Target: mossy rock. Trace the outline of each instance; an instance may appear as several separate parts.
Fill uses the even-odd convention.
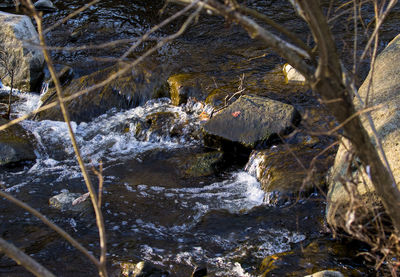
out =
[[[4,130],[0,132],[0,165],[4,165],[12,163],[17,163],[23,161],[31,160],[35,160],[36,156],[34,153],[34,145],[37,143],[33,135],[26,131],[19,125],[15,124]],[[0,117],[0,126],[5,124],[9,122],[9,121]]]
[[[146,101],[163,95],[161,91],[165,87],[164,83],[152,70],[142,66],[129,71],[121,76],[109,82],[102,87],[88,93],[82,95],[70,101],[66,102],[67,107],[72,121],[81,122],[87,122],[113,108],[120,109],[125,109],[138,106]],[[112,75],[117,73],[121,68],[121,66],[116,65],[73,80],[70,84],[63,89],[64,96],[68,97],[79,91],[89,88],[104,81]],[[63,119],[59,106],[38,113],[36,118],[40,120],[48,119],[61,121]],[[54,89],[50,89],[43,97],[42,95],[43,105],[57,100],[57,96]]]
[[[257,178],[261,184],[262,189],[266,192],[278,192],[275,197],[296,197],[301,193],[308,194],[313,191],[316,186],[323,188],[325,181],[325,177],[326,171],[333,165],[333,156],[335,149],[329,150],[323,155],[318,155],[324,150],[323,146],[299,145],[289,145],[278,145],[266,150],[256,150],[252,152],[247,168],[252,168],[253,173]]]
[[[172,104],[178,106],[181,104],[186,103],[190,97],[197,99],[199,101],[204,101],[213,88],[212,82],[212,78],[204,74],[200,73],[183,73],[170,76],[167,81],[169,85],[170,89],[170,96]]]

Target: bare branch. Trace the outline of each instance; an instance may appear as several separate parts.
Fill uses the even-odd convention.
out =
[[[77,241],[73,238],[66,232],[58,226],[49,220],[42,214],[38,211],[27,204],[17,199],[11,195],[1,190],[0,191],[0,195],[11,202],[27,211],[36,217],[66,240],[73,246],[84,254],[91,261],[97,266],[99,265],[99,261],[84,247]]]

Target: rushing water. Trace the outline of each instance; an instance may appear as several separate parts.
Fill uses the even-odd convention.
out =
[[[110,256],[114,262],[140,259],[147,260],[179,275],[191,271],[198,263],[206,263],[215,276],[250,276],[256,268],[256,262],[271,254],[291,250],[291,244],[305,240],[303,233],[281,227],[275,228],[265,223],[251,223],[244,215],[256,207],[265,206],[264,194],[254,176],[238,168],[213,177],[185,178],[174,173],[169,162],[172,156],[194,153],[199,144],[184,132],[178,138],[170,138],[168,132],[155,135],[148,134],[138,139],[133,132],[126,131],[127,125],[131,131],[140,119],[155,112],[168,111],[179,114],[179,118],[194,128],[200,128],[198,114],[204,109],[171,106],[168,99],[148,101],[144,106],[121,112],[111,111],[90,122],[72,125],[83,155],[96,167],[101,160],[104,165],[104,212],[108,231]],[[91,226],[92,231],[85,235],[88,222],[94,219],[87,216],[62,214],[48,208],[48,198],[66,190],[73,192],[85,192],[81,174],[75,159],[65,123],[56,121],[27,121],[22,122],[23,127],[34,134],[38,142],[36,150],[37,160],[19,170],[1,170],[0,177],[6,187],[6,191],[27,202],[44,212],[48,212],[63,225],[75,230],[74,235],[90,242],[89,246],[96,248],[95,226]],[[14,107],[14,116],[20,116],[38,107],[40,96],[32,94],[19,94],[21,99]],[[32,219],[26,214],[12,218],[5,213],[0,216],[11,224]],[[240,259],[253,262],[245,266],[240,263]],[[237,223],[229,222],[238,216]]]

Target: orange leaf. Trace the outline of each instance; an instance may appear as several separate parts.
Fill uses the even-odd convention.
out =
[[[236,111],[232,113],[233,118],[234,117],[238,117],[239,116],[241,112],[240,111]]]

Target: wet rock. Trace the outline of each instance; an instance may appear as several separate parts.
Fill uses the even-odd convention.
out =
[[[34,3],[36,10],[43,11],[52,12],[57,10],[57,9],[54,5],[50,0],[38,0],[38,1]]]
[[[192,154],[188,156],[183,156],[175,158],[169,160],[176,164],[177,168],[181,171],[183,176],[188,177],[197,177],[208,176],[218,172],[218,169],[222,166],[223,162],[223,152],[214,151],[210,152],[196,154]]]
[[[0,8],[11,8],[15,7],[15,3],[14,0],[2,0],[0,3]]]
[[[164,111],[166,112],[157,112],[146,116],[145,120],[137,123],[135,133],[136,138],[142,141],[167,141],[171,139],[171,136],[178,135],[176,129],[179,119],[179,115],[174,112]]]
[[[72,80],[74,76],[74,72],[72,68],[69,66],[65,66],[61,68],[61,69],[57,74],[58,77],[61,85],[64,86],[70,83]],[[46,81],[48,84],[48,88],[54,88],[55,86],[55,85],[52,78],[50,76]]]
[[[81,122],[86,122],[104,113],[112,108],[123,109],[135,107],[152,98],[156,98],[162,96],[163,84],[161,80],[150,70],[144,66],[130,71],[101,87],[67,102],[66,104],[72,121]],[[76,79],[72,80],[70,84],[64,88],[64,96],[68,97],[79,91],[89,88],[105,80],[121,68],[118,66],[113,66]],[[62,121],[63,117],[58,106],[39,113],[36,118],[40,120],[49,119]],[[55,101],[57,97],[53,90],[49,90],[47,95],[43,96],[47,103]]]
[[[358,255],[363,246],[356,242],[352,241],[342,241],[334,240],[330,237],[320,237],[304,244],[296,246],[290,251],[271,255],[264,258],[259,270],[260,276],[315,276],[312,275],[329,268],[331,272],[342,272],[346,276],[374,276],[375,272],[366,266],[364,260]],[[341,275],[332,275],[335,276],[343,276]],[[324,275],[316,275],[319,276],[326,276]]]
[[[120,263],[121,271],[121,276],[132,277],[165,277],[170,275],[168,272],[157,267],[149,262],[145,261],[142,261],[138,263],[137,264],[128,262],[122,262]]]
[[[289,64],[285,64],[283,67],[283,70],[282,70],[284,74],[286,83],[293,83],[304,84],[306,80],[305,81],[305,77],[302,74]]]
[[[127,127],[126,131],[130,131],[134,132],[136,138],[141,141],[168,142],[190,142],[199,141],[201,136],[200,128],[198,126],[196,117],[191,116],[173,111],[161,111],[148,114],[143,120],[141,119],[134,124],[135,129],[131,130]]]
[[[87,210],[90,206],[91,205],[89,199],[87,199],[74,205],[73,204],[74,201],[78,198],[82,196],[82,194],[80,193],[71,193],[67,191],[66,191],[54,196],[49,199],[49,206],[62,211],[82,212]]]
[[[271,198],[269,200],[272,204],[278,201],[282,198],[292,197],[296,198],[301,193],[308,193],[318,186],[321,188],[324,184],[326,172],[333,163],[334,148],[323,155],[316,156],[324,150],[323,146],[297,145],[290,145],[286,144],[271,147],[270,149],[262,150],[254,150],[251,155],[249,161],[246,166],[247,171],[258,179],[264,191],[270,193]]]
[[[291,128],[299,122],[299,115],[293,106],[266,98],[257,96],[244,95],[228,107],[217,114],[204,124],[203,128],[205,145],[214,148],[224,149],[230,151],[239,152],[251,149],[262,143],[267,143],[277,138],[277,134],[282,135],[290,132]]]
[[[372,73],[370,72],[368,76],[360,88],[359,93],[364,102],[368,96],[369,107],[381,105],[383,106],[375,110],[370,113],[375,124],[379,136],[381,140],[398,187],[400,188],[400,95],[398,91],[400,84],[400,68],[398,65],[400,62],[400,36],[399,34],[377,57],[373,74],[373,81],[370,91],[368,95],[368,88]],[[367,199],[374,190],[369,177],[364,168],[360,170],[357,162],[351,159],[352,146],[349,141],[343,139],[336,156],[335,162],[330,174],[329,183],[330,186],[328,194],[327,219],[328,223],[338,226],[345,226],[345,215],[348,208],[350,197],[342,183],[345,179],[353,178],[349,184],[356,184],[358,193],[364,197],[365,203],[374,204],[377,198],[373,192],[371,199]],[[362,123],[372,139],[374,137],[366,116],[362,114]],[[363,106],[355,96],[354,100],[357,108],[362,110]],[[347,176],[347,169],[350,168],[352,176]],[[369,219],[364,217],[356,217],[368,220]]]
[[[323,270],[325,271],[319,271],[321,272],[314,273],[310,275],[306,275],[305,277],[344,277],[344,276],[341,272],[337,271],[327,270]]]
[[[181,104],[186,103],[189,98],[192,97],[200,101],[204,101],[209,93],[212,89],[212,84],[211,86],[212,79],[205,74],[187,73],[183,73],[170,76],[167,81],[170,87],[170,97],[173,105],[179,106]]]
[[[5,165],[11,163],[15,163],[28,160],[35,160],[36,156],[34,153],[34,146],[36,142],[33,135],[24,130],[20,125],[16,124],[0,132],[0,165]],[[0,126],[5,124],[9,122],[9,121],[0,117]]]
[[[0,24],[2,27],[0,33],[0,50],[5,52],[1,53],[0,54],[6,58],[11,68],[15,70],[14,79],[14,87],[24,91],[37,91],[43,78],[44,57],[41,50],[32,47],[29,42],[30,39],[35,44],[39,44],[39,39],[36,30],[28,16],[11,14],[3,12],[0,12]],[[11,76],[4,74],[6,73],[4,68],[0,66],[0,76],[7,76],[2,79],[3,84],[10,86],[11,84]]]

